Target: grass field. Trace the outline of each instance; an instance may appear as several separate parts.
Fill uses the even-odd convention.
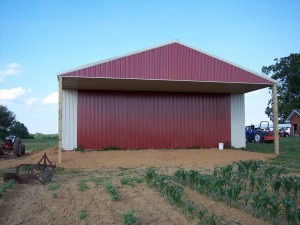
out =
[[[54,147],[58,145],[58,139],[22,139],[22,143],[26,146],[26,152],[30,152],[43,150],[49,148]]]
[[[288,138],[281,138],[280,143],[280,155],[274,159],[269,160],[268,163],[276,165],[294,169],[300,169],[300,138],[298,137],[292,137]],[[274,142],[273,144],[267,143],[248,143],[245,150],[249,151],[265,153],[274,153]]]

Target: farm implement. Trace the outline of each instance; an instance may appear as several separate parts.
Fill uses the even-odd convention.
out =
[[[246,139],[247,142],[254,142],[259,143],[265,141],[263,142],[269,143],[273,143],[275,138],[273,131],[270,130],[268,121],[261,121],[260,126],[257,128],[256,129],[254,125],[247,126],[245,131]],[[262,124],[266,123],[264,124],[266,124],[265,128],[263,128]],[[280,140],[280,137],[279,138]]]
[[[19,183],[30,183],[31,180],[37,180],[41,183],[43,184],[51,182],[54,174],[54,170],[57,166],[51,162],[47,156],[45,152],[43,156],[40,160],[39,160],[37,164],[21,164],[16,167],[16,173],[5,173],[3,177],[3,181],[7,182],[12,179]]]

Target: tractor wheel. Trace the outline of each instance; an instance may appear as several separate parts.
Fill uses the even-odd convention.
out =
[[[21,147],[21,154],[24,155],[25,155],[25,145],[22,144]]]
[[[254,136],[254,140],[256,143],[260,143],[263,142],[263,133],[261,131],[257,131],[259,132],[256,132]]]
[[[22,154],[22,150],[21,141],[19,137],[16,137],[13,144],[13,151],[15,155],[15,156],[20,157]]]

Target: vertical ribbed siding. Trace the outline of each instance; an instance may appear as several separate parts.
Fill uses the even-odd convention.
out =
[[[239,148],[246,147],[245,132],[245,111],[244,94],[237,94],[235,95],[231,95],[231,145],[234,147]]]
[[[173,43],[168,45],[163,46],[113,60],[68,73],[62,74],[64,76],[99,77],[122,78],[148,79],[181,80],[208,81],[213,82],[230,82],[253,83],[257,83],[272,84],[272,82],[247,71],[218,59],[201,52],[177,43]]]
[[[168,148],[187,147],[198,145],[205,147],[216,147],[219,142],[230,141],[230,95],[214,94],[176,93],[128,92],[102,91],[78,91],[78,144],[82,144],[86,149],[97,149],[104,148],[108,146],[115,146],[125,148],[135,148],[139,149],[152,148]]]
[[[77,90],[62,90],[62,148],[65,150],[73,150],[76,146],[77,148],[77,112],[78,94]]]

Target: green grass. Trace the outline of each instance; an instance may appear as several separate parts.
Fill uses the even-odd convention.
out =
[[[281,138],[280,142],[280,155],[273,159],[268,160],[267,163],[268,163],[292,169],[300,169],[300,138],[298,137],[292,137],[288,138]],[[264,153],[274,153],[274,143],[270,144],[271,143],[247,143],[246,149],[244,150],[248,151]]]
[[[44,150],[48,148],[56,147],[58,144],[58,139],[22,139],[22,144],[26,145],[25,146],[26,152],[28,152],[39,151]]]

